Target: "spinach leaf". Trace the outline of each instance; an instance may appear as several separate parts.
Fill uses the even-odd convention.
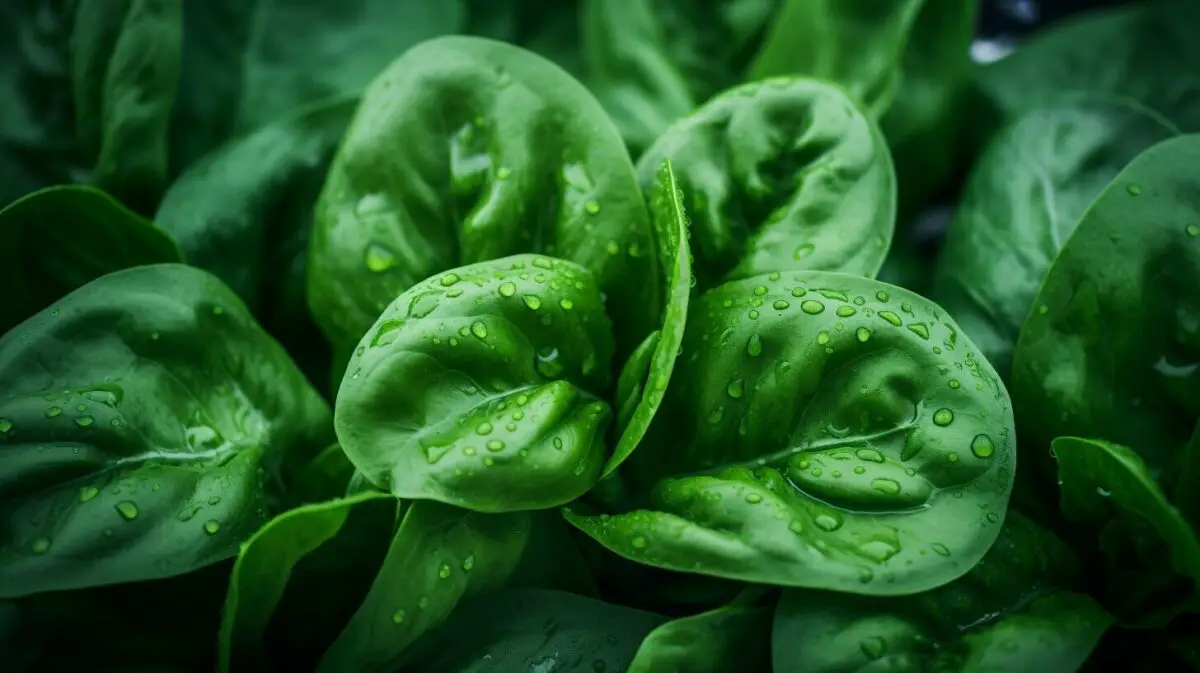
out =
[[[552,671],[556,673],[588,673],[635,670],[629,666],[640,640],[665,620],[659,615],[557,591],[538,589],[510,589],[484,595],[461,605],[444,625],[416,643],[395,669],[398,673],[485,673],[505,671]]]
[[[33,314],[87,283],[108,273],[142,265],[180,261],[179,250],[169,236],[101,191],[79,184],[46,188],[28,195],[0,210],[0,285],[7,295],[0,305],[0,334],[7,332]]]
[[[1200,6],[1189,0],[1158,0],[1095,11],[1047,28],[1006,57],[980,70],[978,86],[1005,117],[1052,101],[1064,92],[1093,92],[1131,98],[1160,113],[1187,132],[1200,131],[1200,46],[1193,37],[1200,24]]]
[[[1057,436],[1088,436],[1130,446],[1169,487],[1178,465],[1178,457],[1200,415],[1200,251],[1200,177],[1193,168],[1200,162],[1200,135],[1186,135],[1158,143],[1137,156],[1092,203],[1050,267],[1019,336],[1014,355],[1012,378],[1017,416],[1033,450],[1031,466],[1048,474],[1052,468],[1045,449]]]
[[[621,372],[616,400],[619,405],[618,427],[620,433],[618,442],[601,475],[608,476],[630,455],[641,441],[663,399],[683,339],[692,283],[691,253],[688,244],[688,225],[682,202],[684,196],[678,186],[669,160],[664,160],[658,170],[656,179],[650,190],[649,207],[652,216],[659,266],[664,271],[667,295],[662,327],[651,334],[632,355]]]
[[[183,0],[77,0],[70,43],[76,124],[80,144],[90,155],[98,157],[92,175],[93,182],[142,213],[152,211],[168,182],[168,152],[170,115],[180,81]]]
[[[529,539],[531,516],[525,513],[487,514],[466,511],[435,502],[417,501],[408,507],[380,569],[362,604],[321,659],[316,671],[333,673],[350,670],[385,670],[422,634],[445,621],[461,600],[500,588],[513,574]]]
[[[776,610],[773,638],[775,670],[826,673],[855,670],[920,670],[974,673],[1031,670],[1077,671],[1113,620],[1091,597],[1067,590],[1080,566],[1068,547],[1049,532],[1016,513],[1011,511],[994,546],[968,574],[939,588],[909,596],[884,598],[787,589]]]
[[[748,84],[726,91],[669,128],[638,161],[638,178],[646,189],[664,157],[672,162],[693,219],[692,240],[699,286],[704,290],[722,281],[768,273],[806,269],[831,270],[873,277],[885,258],[894,226],[896,189],[890,156],[879,128],[837,88],[814,80],[776,79]]]
[[[614,121],[635,157],[645,150],[669,125],[721,90],[739,84],[757,47],[757,42],[782,3],[777,0],[582,0],[582,42],[586,82]]]
[[[227,287],[205,272],[178,264],[136,267],[99,277],[0,337],[0,499],[5,513],[0,546],[0,571],[6,579],[0,594],[7,597],[181,575],[235,555],[239,543],[278,506],[291,466],[329,443],[329,410],[276,343],[253,321],[245,307]]]
[[[620,471],[640,507],[617,515],[567,511],[568,519],[613,552],[648,565],[746,581],[881,595],[910,593],[935,587],[966,573],[991,545],[1002,522],[1013,479],[1015,448],[1008,394],[997,375],[953,321],[928,300],[896,287],[846,274],[807,271],[750,278],[721,285],[692,302],[679,370],[644,443]]]
[[[526,50],[482,38],[443,37],[415,46],[385,69],[370,85],[333,161],[317,206],[309,257],[308,297],[315,319],[335,345],[356,343],[397,294],[430,275],[458,266],[525,252],[542,252],[575,262],[592,272],[607,301],[622,354],[632,351],[658,323],[660,302],[649,220],[631,165],[616,129],[592,96],[560,68]]]
[[[71,79],[70,39],[73,20],[71,0],[7,0],[0,4],[0,121],[0,208],[7,205],[21,196],[55,184],[89,181],[89,159],[78,145],[75,132]]]
[[[184,44],[181,85],[172,123],[173,166],[176,173],[232,136],[239,136],[286,116],[300,106],[333,97],[358,93],[395,57],[420,40],[460,30],[464,18],[461,0],[353,0],[345,3],[305,0],[213,0],[183,3]]]
[[[690,673],[719,673],[736,669],[748,673],[768,673],[770,669],[770,631],[771,609],[754,604],[753,598],[759,591],[751,588],[731,604],[699,614],[673,620],[659,626],[646,636],[628,669],[628,673],[654,673],[667,670]]]
[[[396,299],[359,343],[339,390],[335,419],[339,440],[348,456],[369,480],[402,498],[432,499],[485,512],[537,509],[561,505],[583,494],[598,478],[608,458],[604,439],[611,409],[598,395],[608,388],[613,347],[611,327],[594,280],[584,268],[562,260],[526,254],[462,267],[416,285]]]
[[[188,263],[212,272],[236,291],[272,335],[279,339],[314,382],[325,388],[330,365],[328,347],[308,312],[304,291],[307,246],[312,224],[312,209],[337,145],[359,100],[353,96],[324,101],[298,110],[295,114],[228,142],[187,169],[167,191],[155,215],[156,223],[176,238]]]
[[[1108,567],[1107,598],[1126,621],[1147,621],[1154,625],[1164,624],[1181,609],[1197,609],[1196,588],[1200,580],[1200,542],[1195,531],[1159,485],[1145,461],[1128,447],[1099,440],[1061,437],[1054,440],[1053,447],[1059,470],[1062,511],[1069,519],[1088,528],[1097,538]],[[1167,564],[1175,573],[1164,572]]]
[[[997,134],[972,170],[938,261],[933,297],[954,316],[996,369],[1006,375],[1012,367],[1012,353],[1019,331],[1032,306],[1042,279],[1092,201],[1132,159],[1151,145],[1177,134],[1172,125],[1156,114],[1131,101],[1091,95],[1072,98],[1026,112]]]

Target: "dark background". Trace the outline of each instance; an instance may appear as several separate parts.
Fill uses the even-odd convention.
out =
[[[1040,26],[1079,11],[1091,8],[1129,4],[1131,0],[984,0],[981,16],[980,36],[985,38],[1021,36]]]

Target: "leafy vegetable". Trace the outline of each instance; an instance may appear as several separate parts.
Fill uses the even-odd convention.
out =
[[[966,0],[541,0],[351,1],[14,0],[0,4],[0,624],[5,671],[556,673],[1192,671],[1200,661],[1200,167],[1198,11],[1186,0],[1153,0],[1086,12],[1015,39],[993,4]]]
[[[71,185],[44,189],[28,195],[0,210],[0,285],[11,295],[0,307],[0,328],[7,332],[28,317],[72,291],[105,274],[136,266],[180,261],[180,252],[170,237],[102,192],[89,187]]]
[[[231,557],[244,537],[260,526],[269,511],[283,504],[279,496],[289,454],[313,451],[327,443],[329,411],[280,348],[253,321],[242,303],[220,282],[202,271],[176,264],[139,267],[102,276],[46,308],[0,339],[0,495],[6,514],[0,567],[4,597],[173,576]]]
[[[939,588],[911,596],[880,598],[788,590],[780,601],[774,621],[775,670],[833,671],[895,668],[913,670],[995,671],[1026,670],[1077,670],[1113,620],[1093,599],[1064,589],[1078,570],[1078,562],[1054,535],[1021,516],[1010,516],[991,550],[967,575]]]
[[[984,356],[1005,374],[1010,370],[1016,337],[1032,306],[1043,277],[1089,205],[1126,164],[1146,148],[1176,133],[1170,123],[1139,105],[1123,100],[1085,95],[1027,112],[996,135],[976,164],[960,202],[940,260],[933,296],[950,311],[981,349]]]
[[[895,213],[895,180],[888,152],[880,132],[837,88],[813,80],[773,79],[742,86],[723,93],[666,131],[638,161],[639,179],[645,187],[664,158],[672,161],[693,213],[697,275],[704,289],[727,279],[737,279],[772,272],[806,269],[842,271],[872,277],[879,269],[890,243]]]
[[[308,297],[318,323],[335,344],[355,343],[398,292],[439,271],[522,252],[542,252],[573,261],[595,274],[598,287],[610,303],[619,344],[629,350],[651,330],[660,310],[648,218],[627,156],[614,127],[588,92],[550,62],[512,46],[479,38],[449,37],[428,41],[406,52],[371,83],[339,149],[318,202],[309,262]]]
[[[910,593],[938,586],[969,570],[996,538],[1012,483],[1015,454],[1008,395],[993,369],[935,304],[899,288],[845,274],[806,272],[750,278],[716,287],[693,304],[681,355],[687,362],[668,391],[657,422],[624,473],[642,508],[616,515],[568,513],[568,519],[613,551],[653,566],[784,586],[817,587],[866,594]]]

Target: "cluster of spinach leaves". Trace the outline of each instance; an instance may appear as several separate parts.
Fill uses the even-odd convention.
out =
[[[0,648],[13,671],[357,671],[724,672],[1195,670],[1200,663],[1200,265],[1200,47],[1200,7],[1186,0],[1153,0],[1083,14],[1039,32],[994,64],[970,59],[979,3],[963,0],[393,0],[315,1],[13,0],[0,12],[0,529]],[[930,235],[928,206],[949,195],[947,233]]]

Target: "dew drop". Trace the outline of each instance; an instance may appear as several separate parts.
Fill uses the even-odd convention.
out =
[[[397,609],[391,616],[392,623],[398,625],[403,623],[407,617],[405,609]]]
[[[80,427],[87,427],[93,425],[94,421],[94,418],[90,416],[81,416],[75,419],[75,424]]]
[[[821,514],[814,518],[814,521],[818,528],[827,532],[832,532],[837,530],[842,526],[842,521],[840,518],[826,514]]]
[[[1128,194],[1135,196],[1142,194],[1142,188],[1138,185],[1132,184],[1127,187]]]
[[[516,285],[510,281],[505,282],[500,284],[498,288],[498,292],[501,296],[508,297],[514,296],[516,291]]]
[[[944,544],[938,543],[934,543],[930,546],[936,553],[942,556],[947,557],[951,555],[950,551]]]
[[[53,418],[57,417],[61,414],[63,410],[59,407],[55,406],[50,406],[45,412],[45,416],[48,418]]]
[[[856,314],[857,310],[853,307],[848,305],[844,305],[839,307],[836,311],[836,315],[843,318],[850,317]]]
[[[488,332],[486,325],[480,321],[474,321],[470,327],[470,332],[480,339],[486,339]]]
[[[459,282],[460,278],[456,273],[451,272],[444,275],[440,280],[440,284],[444,287],[449,287]]]
[[[773,304],[773,308],[780,311],[785,310],[789,308],[790,304],[785,300],[779,299],[781,300],[776,300]]]
[[[386,271],[395,266],[397,262],[395,254],[390,248],[377,243],[372,243],[367,246],[364,255],[364,262],[368,270],[378,273]]]
[[[535,295],[523,295],[522,300],[528,308],[532,310],[537,310],[541,307],[542,303],[541,299]]]
[[[451,569],[449,565],[443,562],[439,567],[438,572],[438,576],[442,579],[448,579],[451,574]]]
[[[871,331],[867,328],[863,327],[859,327],[856,331],[856,337],[859,342],[864,343],[869,340],[871,335]]]
[[[793,256],[794,260],[800,260],[811,255],[815,250],[815,246],[808,243],[799,245],[794,251]]]
[[[879,311],[877,314],[878,316],[894,326],[901,326],[902,322],[900,318],[896,313],[889,311]]]
[[[971,450],[974,455],[979,458],[988,458],[994,455],[994,445],[990,437],[985,434],[978,434],[973,439],[971,443]]]
[[[118,503],[114,506],[121,517],[127,521],[131,521],[137,518],[139,514],[139,510],[137,506],[134,502],[126,500]]]
[[[34,540],[31,546],[31,551],[35,554],[41,555],[46,553],[50,549],[51,543],[50,538],[42,536],[44,537],[39,537]]]
[[[893,479],[883,478],[877,478],[871,481],[871,487],[877,491],[889,495],[895,495],[901,492],[901,487],[899,483]]]
[[[204,523],[203,527],[206,533],[210,535],[216,534],[220,529],[220,525],[218,521],[214,519],[210,519]]]
[[[726,391],[729,397],[736,399],[742,398],[744,394],[744,379],[738,378],[731,381],[727,386]]]
[[[747,342],[746,349],[746,353],[751,357],[756,357],[762,354],[763,347],[760,335],[756,333],[750,336]]]
[[[951,409],[945,408],[941,408],[934,412],[933,419],[934,424],[943,427],[949,426],[954,421],[954,415]]]
[[[877,300],[881,302],[885,302],[889,301],[890,296],[888,292],[884,290],[879,290],[881,291],[877,291],[875,296]]]
[[[814,300],[806,300],[801,303],[801,310],[807,314],[814,315],[822,313],[825,309],[824,303]]]

